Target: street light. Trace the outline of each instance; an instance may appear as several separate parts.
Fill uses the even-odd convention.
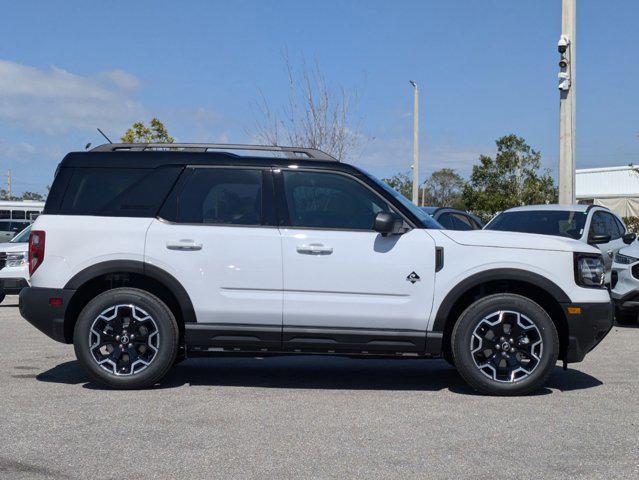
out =
[[[419,127],[418,123],[419,119],[418,115],[418,102],[419,92],[417,84],[415,81],[409,80],[409,83],[413,86],[414,98],[413,127],[413,162],[412,167],[413,173],[412,196],[412,201],[415,205],[419,205],[418,195],[419,197],[419,170],[418,133]]]

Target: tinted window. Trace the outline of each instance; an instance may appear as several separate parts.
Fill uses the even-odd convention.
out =
[[[525,211],[507,212],[501,213],[488,224],[485,229],[490,230],[509,231],[527,233],[533,233],[568,237],[578,239],[582,236],[587,215],[582,212],[550,210],[532,211]]]
[[[474,230],[475,228],[471,220],[467,216],[460,214],[453,214],[454,222],[455,220],[455,225],[457,230]]]
[[[10,229],[12,232],[16,233],[21,231],[30,225],[30,222],[11,222]]]
[[[4,231],[5,232],[10,231],[11,223],[12,222],[6,221],[0,221],[0,231]]]
[[[12,212],[12,219],[25,219],[26,217],[26,211],[14,210]]]
[[[442,213],[437,219],[437,220],[445,229],[450,230],[456,230],[455,225],[453,218],[453,216],[449,213]]]
[[[598,211],[593,214],[591,223],[590,232],[592,234],[601,234],[610,235],[612,240],[620,238],[622,235],[614,217],[610,213]]]
[[[262,171],[255,169],[204,168],[196,168],[188,172],[188,177],[171,203],[171,207],[166,209],[167,219],[182,223],[193,223],[239,225],[261,225],[262,209]]]
[[[78,168],[74,170],[63,198],[60,211],[55,213],[71,215],[92,215],[140,217],[154,216],[180,172],[180,167],[165,167],[154,169],[92,168]]]
[[[294,171],[283,171],[283,177],[286,201],[289,215],[289,225],[299,227],[362,230],[372,230],[374,219],[380,211],[391,212],[390,206],[380,197],[368,188],[352,178],[339,174],[316,172]]]
[[[8,210],[0,210],[0,219],[9,219],[10,217],[10,213],[12,213]]]
[[[622,222],[616,217],[614,217],[615,221],[617,224],[618,228],[621,233],[621,235],[624,235],[626,233],[626,229]]]

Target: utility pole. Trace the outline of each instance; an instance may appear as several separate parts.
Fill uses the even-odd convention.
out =
[[[6,176],[7,178],[7,188],[8,200],[11,200],[12,196],[12,173],[10,169],[7,172]]]
[[[560,138],[559,161],[559,204],[575,204],[575,169],[576,163],[575,159],[576,101],[576,0],[562,0],[562,33],[558,45],[558,50],[561,56],[559,64],[560,70],[559,75],[560,107]]]
[[[413,86],[414,96],[413,128],[413,161],[412,168],[413,172],[412,195],[412,201],[415,205],[419,205],[419,147],[418,143],[419,129],[419,115],[418,111],[419,107],[418,100],[419,102],[419,91],[416,82],[410,80],[409,83]]]

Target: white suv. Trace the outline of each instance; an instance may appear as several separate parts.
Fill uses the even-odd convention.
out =
[[[115,388],[137,388],[157,383],[179,359],[192,356],[231,355],[323,354],[368,357],[423,358],[444,356],[473,388],[485,393],[509,395],[529,392],[542,386],[558,361],[578,362],[605,337],[612,325],[612,306],[603,282],[604,271],[601,253],[589,245],[567,238],[484,231],[444,231],[428,215],[374,177],[314,149],[252,146],[113,144],[67,155],[60,165],[42,215],[37,218],[31,234],[29,256],[32,286],[20,294],[20,311],[29,322],[57,341],[74,344],[77,358],[93,379]],[[275,151],[286,156],[240,156],[229,151]]]

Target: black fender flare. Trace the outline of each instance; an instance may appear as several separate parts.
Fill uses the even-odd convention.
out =
[[[192,323],[196,322],[196,317],[192,302],[187,292],[178,280],[169,273],[158,267],[144,262],[132,260],[113,260],[95,264],[79,272],[68,281],[64,288],[71,290],[76,290],[89,281],[100,276],[110,273],[133,273],[143,275],[149,277],[165,286],[175,297],[179,305],[185,323]]]
[[[539,274],[525,270],[510,268],[501,268],[483,271],[475,274],[463,280],[450,290],[438,308],[433,327],[433,332],[443,332],[445,327],[446,322],[453,307],[457,300],[465,293],[474,287],[486,283],[494,281],[519,281],[528,283],[544,290],[554,298],[559,304],[570,303],[571,301],[567,294],[555,283]]]

